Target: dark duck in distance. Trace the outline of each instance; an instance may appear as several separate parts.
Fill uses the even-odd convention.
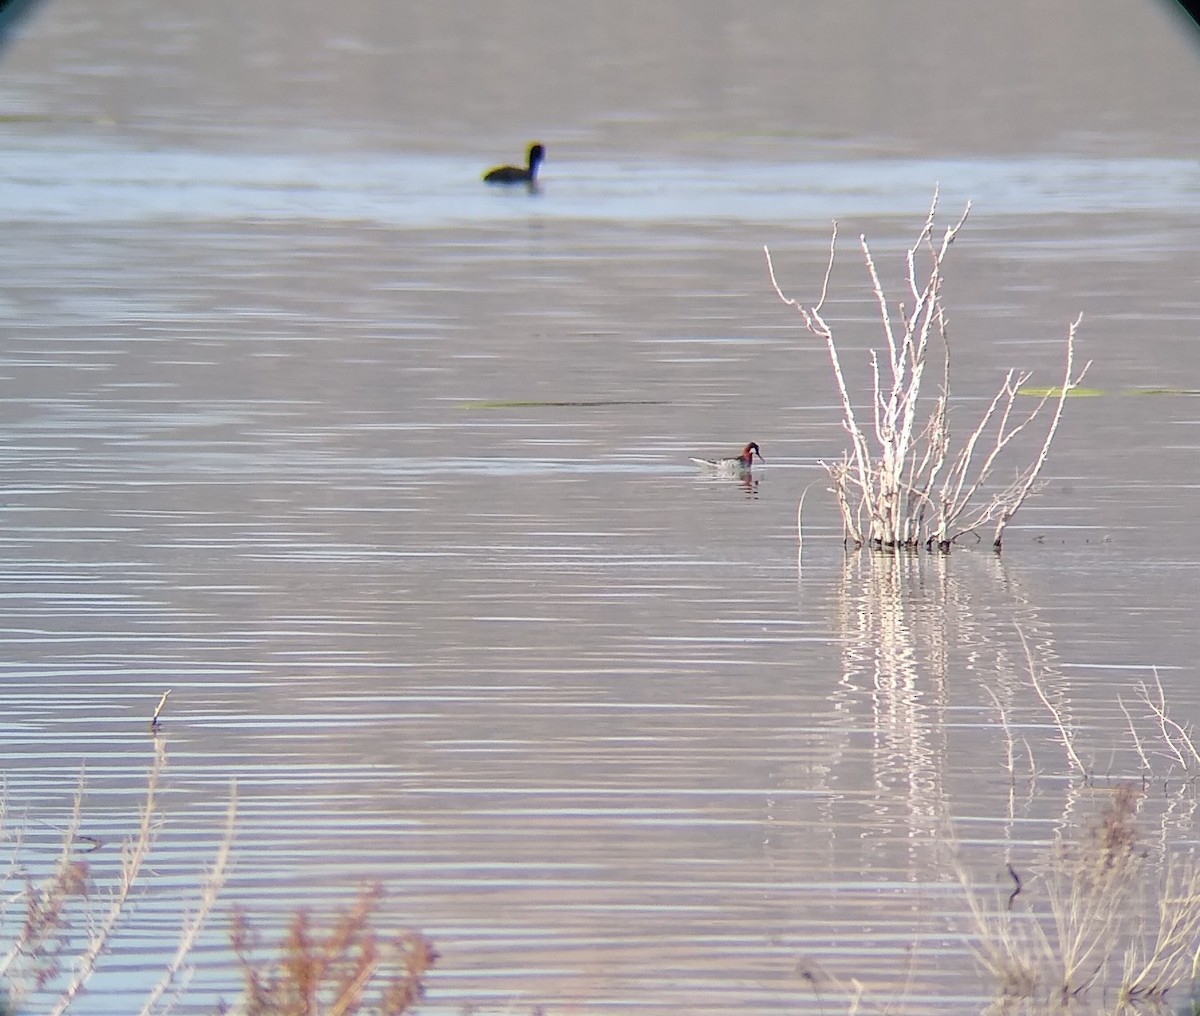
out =
[[[528,149],[528,165],[524,168],[510,165],[506,165],[494,168],[484,174],[483,181],[489,184],[526,184],[532,187],[536,182],[536,176],[540,165],[545,157],[545,147],[540,143],[533,143]]]

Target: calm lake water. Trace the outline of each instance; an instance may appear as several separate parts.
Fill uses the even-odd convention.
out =
[[[1129,729],[1156,747],[1157,729],[1137,690],[1157,677],[1179,724],[1200,720],[1196,627],[1200,436],[1200,58],[1195,37],[1170,7],[1112,1],[945,11],[937,5],[661,3],[295,4],[51,0],[26,23],[0,62],[0,451],[5,529],[0,546],[0,768],[25,870],[37,877],[53,862],[82,773],[92,869],[103,884],[135,822],[154,748],[147,719],[169,688],[154,869],[79,1011],[133,1013],[168,958],[217,846],[233,780],[240,809],[230,880],[193,956],[197,971],[178,1011],[207,1014],[238,996],[227,931],[234,904],[273,937],[301,904],[326,917],[374,881],[386,888],[383,925],[420,928],[440,950],[424,1013],[845,1013],[832,979],[861,980],[872,1012],[978,1012],[988,1001],[954,855],[976,885],[1009,893],[1008,862],[1031,880],[1055,837],[1085,829],[1123,781],[1140,788],[1139,820],[1156,861],[1197,844],[1188,770],[1156,754],[1148,776]],[[1082,310],[1079,350],[1097,397],[1071,399],[1039,496],[1016,517],[1001,557],[967,546],[947,558],[847,555],[820,465],[846,446],[828,358],[771,291],[761,248],[769,244],[786,291],[809,303],[819,294],[834,218],[843,238],[827,307],[859,392],[880,336],[856,241],[865,232],[892,284],[938,185],[946,223],[975,202],[947,270],[958,414],[969,421],[1012,366],[1058,382],[1068,324]],[[540,193],[485,189],[478,176],[539,138],[549,147]],[[734,453],[754,439],[768,462],[751,483],[699,475],[688,456]],[[1031,665],[1090,776],[1082,779],[1030,677]],[[803,559],[796,552],[796,503],[807,489]]]

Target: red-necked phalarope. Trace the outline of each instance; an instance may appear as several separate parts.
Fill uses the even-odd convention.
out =
[[[730,475],[739,475],[750,471],[756,455],[760,462],[765,461],[756,442],[749,442],[739,456],[717,459],[690,458],[692,462],[718,472]]]

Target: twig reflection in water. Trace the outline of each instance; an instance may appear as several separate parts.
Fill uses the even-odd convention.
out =
[[[909,869],[900,878],[918,889],[910,904],[918,917],[930,900],[941,901],[927,920],[966,921],[972,931],[970,950],[996,991],[987,1013],[1123,1013],[1163,1003],[1168,991],[1188,991],[1200,960],[1200,860],[1182,848],[1196,839],[1198,814],[1186,782],[1173,776],[1200,774],[1200,753],[1185,727],[1170,717],[1161,684],[1136,688],[1146,715],[1129,718],[1129,739],[1116,745],[1110,730],[1073,718],[1072,686],[1053,666],[1055,639],[1000,558],[965,554],[951,559],[918,555],[853,555],[844,561],[839,634],[843,652],[843,676],[834,698],[842,714],[867,714],[849,724],[869,730],[875,750],[867,753],[875,811],[901,810],[902,822],[891,838],[904,844]],[[853,1011],[906,1011],[905,994],[920,998],[947,963],[944,949],[925,957],[917,946],[926,933],[915,924],[907,974],[889,947],[892,988],[866,982],[861,966],[846,977],[833,968],[867,947],[854,940],[825,958],[813,950],[799,962],[796,974],[818,995],[839,994]],[[966,815],[958,811],[952,774],[964,768],[954,761],[947,714],[964,711],[963,696],[974,691],[996,711],[1001,780],[975,778]],[[984,834],[988,789],[1000,791],[1005,835],[991,839]],[[1081,742],[1094,730],[1102,739],[1098,747],[1112,757],[1107,775],[1098,776]],[[838,774],[838,756],[814,790],[845,797],[850,772]],[[961,887],[963,910],[946,909],[944,888],[948,870]],[[1048,842],[1030,836],[1047,811],[1058,816]],[[972,820],[970,845],[958,843],[954,828],[966,816]],[[968,743],[972,755],[987,749],[987,724]],[[996,875],[980,883],[970,871],[972,857]],[[838,842],[839,864],[852,870],[847,841]],[[894,925],[887,936],[893,943],[903,932]]]

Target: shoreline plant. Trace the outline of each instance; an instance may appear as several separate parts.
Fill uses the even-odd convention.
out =
[[[9,846],[8,864],[0,878],[0,928],[18,916],[0,960],[0,1015],[19,1013],[27,1000],[38,994],[48,999],[44,1012],[50,1016],[62,1016],[83,994],[132,906],[158,833],[157,802],[168,755],[161,737],[154,737],[154,755],[147,771],[145,796],[138,810],[136,827],[121,843],[115,866],[109,863],[101,841],[82,833],[84,783],[81,779],[52,869],[40,880],[29,876],[20,860],[21,836],[7,827],[0,828],[0,841]],[[168,1012],[183,994],[191,974],[188,957],[225,881],[236,819],[236,789],[232,790],[224,829],[211,869],[202,880],[200,896],[194,910],[182,920],[178,947],[144,1000],[139,1016]],[[23,885],[15,891],[5,889],[10,880]]]
[[[439,956],[428,938],[411,928],[384,934],[374,928],[384,896],[381,885],[365,887],[354,904],[337,914],[327,932],[317,929],[307,909],[297,909],[272,959],[260,960],[261,940],[244,911],[235,908],[231,926],[232,945],[245,985],[241,1002],[229,1011],[237,1016],[350,1016],[364,1012],[385,1016],[400,1016],[411,1011],[423,997],[423,980]]]
[[[975,933],[972,951],[978,965],[994,984],[994,997],[983,1016],[1062,1016],[1066,1014],[1118,1016],[1169,1012],[1177,997],[1187,1014],[1196,1012],[1196,990],[1200,982],[1200,858],[1194,846],[1172,845],[1164,827],[1148,838],[1143,814],[1157,784],[1170,801],[1178,793],[1192,839],[1196,811],[1190,790],[1200,758],[1190,730],[1169,717],[1163,688],[1155,674],[1155,692],[1142,683],[1137,690],[1153,732],[1147,739],[1124,702],[1118,698],[1141,769],[1138,778],[1098,781],[1075,744],[1078,733],[1044,689],[1027,646],[1032,689],[1049,714],[1079,792],[1068,811],[1092,801],[1092,817],[1068,835],[1068,815],[1026,880],[1008,863],[1011,891],[977,886],[956,850],[953,861]],[[1016,782],[1014,727],[1004,707],[994,698],[1008,745],[1007,775]],[[1040,775],[1031,767],[1032,793]]]
[[[0,796],[0,842],[9,853],[0,870],[0,928],[6,935],[0,950],[0,1016],[31,1012],[60,1016],[78,1004],[146,886],[161,822],[158,806],[167,755],[163,739],[156,734],[143,797],[131,832],[122,840],[115,858],[109,844],[83,833],[84,779],[80,782],[55,856],[41,876],[31,874],[24,864],[21,827],[13,823]],[[233,909],[229,931],[235,966],[244,981],[240,998],[225,1011],[244,1016],[348,1016],[367,1011],[390,1016],[411,1012],[423,995],[423,978],[438,957],[433,945],[418,931],[379,932],[383,889],[375,885],[364,889],[355,902],[335,915],[328,933],[319,932],[306,910],[298,908],[277,948],[265,950],[244,911]],[[227,877],[237,817],[237,785],[233,785],[216,855],[201,879],[198,897],[181,916],[177,946],[136,1010],[137,1016],[166,1016],[182,1002],[194,971],[191,957]]]
[[[945,553],[962,538],[991,526],[993,550],[1001,551],[1005,529],[1037,484],[1062,415],[1066,397],[1082,380],[1091,362],[1075,372],[1075,342],[1082,314],[1069,325],[1066,341],[1066,362],[1060,386],[1046,391],[1030,413],[1018,412],[1016,402],[1032,372],[1009,370],[977,424],[957,447],[953,445],[950,383],[951,349],[946,309],[942,300],[943,268],[950,248],[971,211],[970,202],[954,224],[935,237],[938,196],[936,190],[925,223],[905,258],[907,302],[899,301],[893,312],[865,235],[858,237],[887,346],[883,357],[871,350],[872,401],[869,410],[857,408],[850,394],[833,330],[824,313],[837,248],[838,226],[833,224],[827,265],[818,301],[809,307],[786,295],[777,279],[769,248],[764,247],[771,284],[779,298],[801,316],[806,329],[826,345],[843,411],[843,424],[852,444],[839,460],[821,462],[830,476],[847,543],[880,551],[937,550]],[[1052,401],[1051,419],[1038,453],[1006,483],[993,482],[1003,453]],[[934,396],[921,396],[928,371],[939,366],[930,359],[935,349],[941,352],[939,391]]]

